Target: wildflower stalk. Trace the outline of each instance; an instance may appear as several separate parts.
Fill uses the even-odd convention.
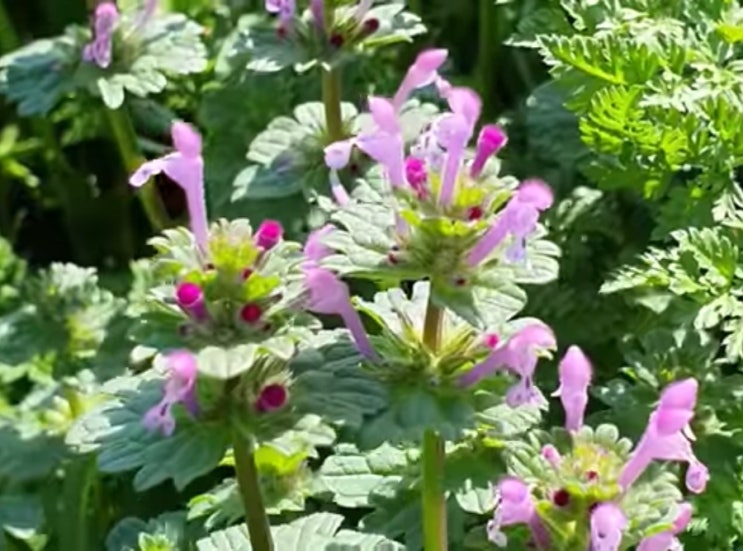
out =
[[[106,114],[112,134],[118,149],[121,160],[127,172],[132,173],[144,162],[136,142],[136,133],[128,112],[123,107],[116,110],[106,109]],[[138,195],[141,201],[146,215],[154,231],[159,232],[168,226],[170,221],[158,194],[153,180],[143,186]]]
[[[247,441],[236,429],[233,435],[233,445],[236,475],[243,504],[252,548],[255,551],[274,551],[274,546],[271,534],[269,521],[265,508],[251,441]]]
[[[331,143],[342,140],[344,136],[342,123],[341,100],[341,76],[339,67],[327,67],[321,69],[322,73],[322,99],[325,113],[326,127],[328,143]],[[334,10],[329,4],[324,11],[324,28],[329,31],[333,25],[335,16]]]
[[[422,500],[423,522],[423,538],[425,551],[445,551],[447,547],[447,523],[446,504],[443,485],[445,456],[444,441],[435,429],[428,428],[424,431],[422,449]],[[432,353],[436,353],[440,347],[443,321],[443,310],[434,303],[430,296],[424,322],[423,340]]]

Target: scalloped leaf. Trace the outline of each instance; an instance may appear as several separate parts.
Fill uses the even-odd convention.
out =
[[[283,551],[396,551],[405,549],[402,545],[378,535],[362,533],[339,528],[343,520],[343,516],[331,513],[316,513],[286,524],[271,528],[275,549]],[[246,525],[244,524],[213,533],[197,542],[197,551],[248,551],[252,549]]]
[[[201,421],[197,423],[181,418],[173,437],[164,438],[157,433],[147,430],[142,423],[142,418],[149,408],[159,401],[162,393],[162,380],[158,377],[117,377],[107,385],[115,397],[101,406],[80,417],[67,434],[66,443],[80,453],[98,452],[98,467],[102,472],[113,473],[135,470],[134,486],[137,491],[148,489],[168,479],[172,479],[177,489],[183,489],[191,481],[207,473],[217,466],[223,457],[230,441],[230,434],[220,423]]]

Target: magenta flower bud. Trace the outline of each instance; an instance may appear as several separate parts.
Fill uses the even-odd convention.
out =
[[[405,161],[405,169],[406,179],[411,188],[416,192],[417,196],[421,199],[425,198],[427,191],[426,185],[428,180],[428,176],[424,160],[414,157],[408,157]]]
[[[393,102],[395,109],[399,111],[409,96],[414,90],[428,85],[434,82],[438,75],[437,71],[444,63],[448,56],[448,51],[443,49],[432,49],[421,52],[414,63],[409,69],[394,97]]]
[[[491,350],[495,350],[500,342],[500,339],[498,335],[494,333],[490,333],[485,335],[484,334],[483,343],[484,345]]]
[[[685,481],[688,490],[695,494],[699,494],[705,491],[709,477],[709,472],[706,466],[700,462],[695,462],[690,464],[686,474]]]
[[[553,395],[560,397],[565,413],[565,429],[572,432],[579,430],[583,425],[583,419],[588,400],[588,388],[590,384],[592,373],[592,368],[590,362],[581,349],[576,346],[571,346],[566,353],[559,366],[560,386]]]
[[[489,540],[501,548],[507,545],[507,537],[502,531],[503,527],[519,524],[528,524],[532,532],[532,536],[539,547],[546,549],[549,544],[549,537],[536,512],[535,504],[528,487],[523,481],[517,478],[507,477],[500,481],[494,489],[495,507],[492,521],[488,522],[487,529]]]
[[[518,190],[500,214],[497,220],[472,248],[467,259],[468,264],[472,267],[476,266],[486,259],[510,233],[513,238],[513,243],[506,253],[507,260],[514,262],[522,261],[525,256],[526,238],[536,230],[540,213],[551,206],[554,198],[551,189],[543,182],[536,180],[530,180],[522,183]]]
[[[112,59],[113,41],[113,35],[120,18],[118,10],[116,6],[113,2],[103,2],[97,6],[94,17],[94,22],[93,26],[94,34],[94,38],[92,42],[85,46],[83,53],[83,60],[96,63],[100,67],[105,69],[109,67]]]
[[[270,250],[280,242],[283,236],[283,227],[278,221],[272,220],[265,220],[260,225],[254,237],[254,241],[257,246],[265,251]]]
[[[672,529],[668,531],[662,532],[649,537],[642,540],[637,548],[637,551],[677,551],[682,549],[681,544],[675,536],[684,531],[690,522],[692,515],[692,506],[688,503],[684,502],[679,505],[679,510]]]
[[[280,384],[272,384],[263,388],[257,401],[255,406],[257,411],[263,413],[268,413],[276,411],[284,407],[288,398],[288,393],[286,387]]]
[[[196,320],[201,321],[205,320],[208,316],[206,307],[204,294],[202,288],[197,284],[189,282],[182,282],[176,289],[176,299],[177,303],[181,309]]]
[[[507,137],[503,129],[496,125],[488,125],[483,127],[480,133],[477,144],[476,154],[470,169],[470,173],[471,177],[476,178],[480,176],[488,159],[506,145],[507,141]]]
[[[171,128],[172,139],[176,151],[158,159],[145,162],[130,178],[129,183],[135,187],[141,187],[157,174],[164,173],[182,188],[186,196],[191,226],[197,246],[205,253],[208,242],[208,224],[204,186],[204,165],[202,155],[202,142],[201,137],[192,126],[182,122],[174,122]]]
[[[257,323],[261,318],[263,314],[263,309],[257,304],[251,303],[243,306],[240,311],[240,317],[244,323],[251,324],[251,325]]]
[[[360,317],[352,305],[348,288],[345,283],[341,281],[330,271],[312,266],[305,267],[305,283],[308,293],[307,309],[318,314],[337,315],[342,318],[356,344],[357,348],[362,355],[370,359],[376,359],[377,356],[367,335]]]
[[[691,445],[692,434],[688,424],[692,418],[696,400],[698,384],[690,378],[670,385],[663,391],[657,409],[651,414],[644,433],[621,473],[619,480],[620,485],[626,489],[639,478],[650,463],[655,460],[684,462],[689,463],[690,467],[686,482],[691,491],[703,490],[708,476],[706,468],[694,455]]]
[[[546,445],[541,449],[541,454],[553,467],[558,468],[562,461],[562,457],[558,450],[552,444]]]
[[[162,398],[160,402],[147,411],[142,421],[147,430],[159,431],[165,436],[170,436],[174,432],[176,423],[171,410],[177,403],[182,403],[190,415],[195,416],[198,410],[198,405],[196,401],[195,388],[198,368],[195,357],[189,352],[180,350],[170,353],[167,358],[170,371],[169,376],[164,385]]]
[[[628,523],[624,514],[615,503],[602,503],[595,507],[591,515],[590,525],[591,541],[591,551],[619,551],[624,530],[627,528]]]

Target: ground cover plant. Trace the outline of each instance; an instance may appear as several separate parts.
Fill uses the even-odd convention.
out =
[[[382,0],[61,0],[52,10],[46,2],[0,3],[0,416],[0,550],[220,551],[423,550],[657,551],[738,549],[743,538],[741,465],[743,318],[738,266],[743,197],[739,184],[743,8],[731,0],[665,2],[660,0],[473,0],[465,3]]]

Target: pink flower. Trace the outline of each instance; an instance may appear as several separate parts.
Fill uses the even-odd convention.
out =
[[[561,455],[555,446],[550,444],[544,446],[541,451],[541,454],[553,467],[558,468],[562,461]]]
[[[95,62],[100,68],[106,68],[110,65],[112,57],[113,41],[113,36],[115,29],[120,17],[116,5],[112,2],[105,2],[98,5],[95,12],[93,28],[94,28],[94,38],[92,42],[85,46],[83,53],[83,60]]]
[[[341,281],[330,271],[310,265],[304,267],[305,283],[308,293],[307,309],[317,314],[332,315],[337,315],[341,317],[352,336],[360,353],[368,359],[377,359],[376,354],[367,335],[360,317],[352,305],[347,285]]]
[[[279,18],[279,29],[284,32],[288,32],[292,25],[293,19],[296,13],[296,0],[265,0],[265,7],[268,12],[273,14],[277,14]]]
[[[208,313],[206,307],[204,294],[201,286],[195,283],[187,282],[182,282],[176,289],[176,301],[180,308],[190,316],[199,321],[203,321],[208,318]]]
[[[371,96],[368,101],[370,113],[376,126],[374,130],[360,134],[355,140],[355,145],[374,160],[385,167],[386,175],[392,187],[404,187],[406,180],[404,166],[404,142],[394,105],[388,99]]]
[[[304,247],[304,255],[307,260],[305,266],[317,265],[322,259],[333,253],[332,249],[323,243],[323,239],[335,231],[335,227],[329,224],[313,231],[308,237]]]
[[[583,425],[584,412],[588,402],[588,389],[591,380],[592,370],[590,362],[581,349],[576,346],[570,346],[559,365],[560,386],[553,395],[560,397],[566,415],[565,428],[569,431],[578,431]]]
[[[680,503],[679,510],[677,516],[673,524],[673,529],[656,534],[642,540],[637,548],[637,551],[680,551],[683,549],[680,542],[675,536],[684,531],[690,522],[692,515],[692,506],[688,503]]]
[[[271,384],[262,389],[256,403],[256,410],[262,413],[268,413],[276,411],[284,407],[288,398],[288,393],[286,387],[280,384]]]
[[[518,376],[522,379],[510,389],[506,397],[507,403],[513,407],[524,404],[544,405],[545,400],[538,388],[533,385],[533,376],[538,360],[540,351],[555,348],[556,342],[554,334],[550,328],[540,323],[526,326],[513,335],[506,343],[492,351],[486,359],[473,367],[470,371],[461,377],[460,383],[464,385],[471,385],[501,368],[505,368]]]
[[[254,237],[254,241],[257,246],[265,251],[270,250],[280,242],[283,236],[283,227],[278,221],[272,220],[265,220],[260,225]]]
[[[411,93],[416,89],[424,87],[435,82],[438,75],[438,70],[444,63],[448,56],[447,50],[441,49],[429,49],[420,53],[413,64],[408,70],[393,99],[394,108],[399,111]]]
[[[405,161],[405,167],[406,179],[411,188],[412,188],[420,199],[424,199],[427,195],[428,191],[426,186],[428,179],[425,161],[415,157],[408,157]]]
[[[488,159],[506,145],[508,139],[503,129],[496,125],[485,125],[481,131],[477,143],[476,155],[470,168],[470,175],[474,178],[479,177]]]
[[[690,466],[687,476],[687,486],[691,492],[703,492],[708,476],[706,468],[694,455],[691,445],[692,434],[689,425],[693,415],[699,385],[695,379],[691,378],[668,385],[663,391],[658,405],[650,417],[644,433],[629,460],[624,467],[618,483],[626,489],[638,479],[653,460],[688,462]]]
[[[132,186],[140,187],[146,183],[154,176],[163,172],[180,186],[185,192],[192,230],[197,244],[202,251],[206,249],[208,238],[208,226],[204,187],[204,165],[201,153],[202,147],[201,136],[189,124],[182,122],[174,122],[171,128],[172,138],[176,151],[161,158],[145,162],[131,177],[129,181]]]
[[[529,180],[522,183],[512,198],[500,214],[497,220],[475,245],[470,252],[467,261],[470,266],[476,266],[486,259],[499,244],[510,234],[513,238],[513,243],[506,253],[506,258],[512,262],[518,262],[525,257],[526,238],[536,230],[540,213],[549,208],[553,202],[553,194],[550,188],[545,183],[538,180]]]
[[[507,544],[507,539],[501,528],[516,524],[525,524],[529,525],[534,540],[540,548],[546,548],[549,544],[549,537],[537,514],[534,502],[527,485],[519,478],[508,477],[501,480],[494,490],[495,506],[493,519],[488,522],[487,529],[489,539],[497,546],[504,548]]]
[[[471,138],[481,111],[481,101],[479,97],[473,90],[466,88],[452,88],[447,95],[449,105],[452,112],[441,116],[434,124],[434,129],[438,142],[446,151],[446,155],[439,198],[439,202],[443,207],[450,204],[454,194],[461,165],[466,148]]]
[[[169,377],[164,385],[163,397],[159,403],[147,411],[143,419],[143,424],[147,429],[155,431],[160,430],[164,436],[171,436],[175,428],[175,419],[172,413],[172,407],[181,402],[192,416],[196,415],[198,408],[195,393],[195,387],[198,370],[195,357],[189,352],[181,350],[170,353],[167,358],[170,371]]]
[[[591,543],[591,551],[618,551],[621,545],[622,535],[628,524],[625,515],[617,505],[613,503],[608,502],[597,505],[591,515],[590,525]]]

